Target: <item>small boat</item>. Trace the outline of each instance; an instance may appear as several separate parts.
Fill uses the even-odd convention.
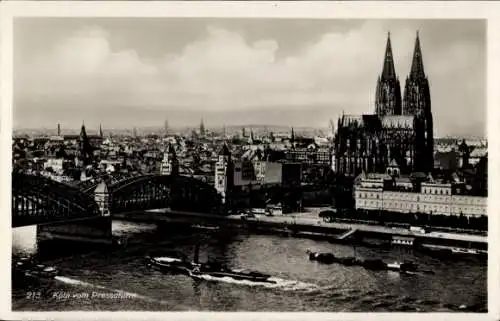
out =
[[[393,271],[406,272],[416,272],[417,268],[415,264],[412,262],[406,261],[402,263],[401,262],[387,263],[386,268],[387,266],[387,270]]]
[[[451,251],[454,254],[461,254],[472,255],[476,255],[480,254],[479,251],[473,249],[459,248],[452,248]]]
[[[56,277],[59,273],[58,269],[54,267],[50,266],[46,266],[42,264],[38,264],[26,272],[26,274],[35,277],[39,278],[52,279]]]
[[[59,270],[52,266],[48,266],[41,264],[36,263],[28,258],[22,258],[13,262],[13,275],[15,279],[28,278],[44,279],[46,280],[53,279],[59,274]]]
[[[210,230],[215,231],[219,230],[219,227],[208,226],[200,225],[194,225],[191,227],[195,229]]]
[[[178,258],[174,257],[146,257],[148,267],[152,267],[164,272],[173,272],[188,273],[192,267],[192,263],[183,259]]]
[[[310,252],[312,251],[308,250],[305,252],[309,255],[309,259],[312,261],[317,261],[321,263],[327,264],[331,264],[338,261],[338,257],[337,259],[334,254],[330,253]]]

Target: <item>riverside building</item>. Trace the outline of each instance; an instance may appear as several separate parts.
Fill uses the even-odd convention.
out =
[[[405,213],[415,213],[457,216],[462,215],[469,217],[487,216],[487,197],[467,195],[465,185],[455,174],[453,182],[442,182],[434,180],[431,175],[425,177],[407,176],[401,176],[397,165],[394,161],[384,174],[372,173],[368,174],[362,173],[355,180],[354,191],[355,209],[387,211]]]

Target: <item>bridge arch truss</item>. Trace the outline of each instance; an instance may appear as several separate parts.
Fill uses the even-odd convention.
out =
[[[83,193],[78,189],[42,176],[37,176],[20,173],[12,173],[12,226],[17,227],[53,221],[66,220],[81,218],[95,217],[100,215],[99,208],[92,195],[88,195]]]
[[[111,213],[116,213],[143,210],[148,209],[169,208],[173,210],[190,211],[201,213],[211,213],[220,211],[221,202],[221,198],[213,186],[194,177],[178,175],[141,175],[143,176],[128,177],[108,183],[109,203],[109,208]]]

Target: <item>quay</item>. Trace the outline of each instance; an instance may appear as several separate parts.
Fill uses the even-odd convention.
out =
[[[436,231],[425,233],[399,228],[376,225],[330,222],[325,222],[318,216],[319,208],[309,212],[289,214],[278,216],[257,215],[252,218],[242,219],[240,215],[232,215],[226,216],[211,214],[177,211],[166,209],[158,209],[136,212],[113,214],[113,219],[118,220],[145,223],[172,224],[176,223],[183,224],[241,228],[252,231],[262,231],[282,233],[298,237],[321,238],[328,239],[333,241],[349,243],[350,239],[361,240],[365,238],[381,239],[389,241],[399,237],[413,240],[413,244],[468,248],[486,251],[488,247],[487,236],[453,233]]]

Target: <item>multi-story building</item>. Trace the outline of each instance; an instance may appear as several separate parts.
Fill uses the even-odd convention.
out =
[[[450,215],[479,216],[487,215],[487,197],[473,196],[464,193],[464,184],[456,176],[453,182],[436,182],[431,177],[427,178],[427,182],[418,182],[417,178],[400,176],[395,167],[388,167],[386,174],[367,174],[363,173],[356,178],[354,190],[355,208],[357,209],[391,211],[393,212]]]
[[[314,145],[304,148],[292,148],[286,151],[286,160],[290,162],[294,162],[314,164],[320,164],[329,165],[331,162],[331,154],[330,149],[324,147],[318,148]]]
[[[290,190],[295,189],[300,186],[301,168],[300,164],[283,163],[266,161],[263,157],[259,149],[255,153],[247,152],[242,159],[237,160],[233,160],[231,153],[225,143],[217,159],[215,166],[215,188],[222,197],[223,202],[233,204],[237,203],[250,202],[251,194],[261,199],[270,189],[279,190]]]

